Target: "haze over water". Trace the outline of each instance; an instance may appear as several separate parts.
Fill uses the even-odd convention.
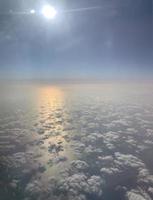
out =
[[[127,82],[122,83],[109,82],[111,83],[73,84],[55,84],[17,83],[1,85],[0,114],[0,164],[1,178],[0,182],[1,186],[0,192],[2,200],[15,199],[33,200],[37,199],[58,200],[72,199],[81,200],[105,200],[128,199],[151,200],[153,193],[153,161],[152,157],[153,145],[153,95],[152,91],[153,87],[151,83],[133,83]]]

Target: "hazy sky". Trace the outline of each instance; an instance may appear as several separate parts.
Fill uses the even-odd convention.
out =
[[[53,78],[64,79],[69,78],[73,79],[86,78],[111,79],[132,77],[133,78],[149,78],[153,77],[153,56],[152,7],[152,0],[58,0],[54,1],[32,0],[2,0],[0,4],[0,77],[15,78]],[[37,13],[39,13],[42,8],[46,3],[54,6],[59,12],[54,20],[49,20],[40,14],[35,14],[31,15],[27,14],[31,9],[35,9]],[[68,12],[64,13],[60,11],[81,8],[92,7],[97,5],[100,9],[78,12]]]

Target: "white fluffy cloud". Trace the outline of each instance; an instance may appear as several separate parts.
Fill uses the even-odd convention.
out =
[[[74,170],[82,171],[87,169],[89,167],[87,163],[84,161],[79,160],[75,160],[71,162],[71,169]]]
[[[127,192],[126,196],[127,200],[151,200],[150,196],[145,192],[144,191],[140,189],[141,190],[132,190]]]
[[[85,194],[91,194],[96,196],[100,196],[102,195],[102,191],[103,181],[100,176],[94,176],[88,177],[84,174],[80,173],[81,174],[74,174],[70,176],[66,177],[63,179],[59,181],[58,186],[59,191],[63,192],[67,192],[68,196],[68,199],[72,200],[71,199],[72,196],[76,198],[78,196]],[[84,197],[82,196],[84,198],[86,199],[84,195]]]

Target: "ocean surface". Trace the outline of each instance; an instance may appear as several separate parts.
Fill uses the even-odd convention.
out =
[[[107,200],[149,200],[153,199],[153,84],[149,83],[132,83],[128,82],[120,83],[110,83],[74,84],[18,83],[4,84],[0,85],[0,200]]]

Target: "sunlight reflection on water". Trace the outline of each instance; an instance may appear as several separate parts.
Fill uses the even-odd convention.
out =
[[[125,150],[125,153],[134,152],[136,157],[138,152],[130,148],[142,148],[139,140],[137,137],[137,131],[145,138],[145,131],[152,130],[152,111],[153,107],[152,102],[151,86],[147,87],[142,85],[118,84],[84,84],[60,85],[26,84],[24,85],[15,85],[5,86],[5,90],[1,90],[0,108],[1,112],[0,123],[0,153],[10,159],[12,163],[15,162],[10,168],[10,173],[14,173],[18,175],[20,180],[24,180],[25,172],[29,171],[32,172],[32,180],[36,180],[40,183],[47,187],[48,182],[51,177],[61,178],[60,172],[65,169],[68,170],[71,165],[71,161],[78,160],[82,160],[89,164],[89,170],[87,174],[93,173],[97,174],[97,164],[99,156],[110,154],[114,155],[115,151]],[[132,146],[128,141],[133,141],[139,144],[135,146]],[[14,155],[17,160],[14,161]]]

